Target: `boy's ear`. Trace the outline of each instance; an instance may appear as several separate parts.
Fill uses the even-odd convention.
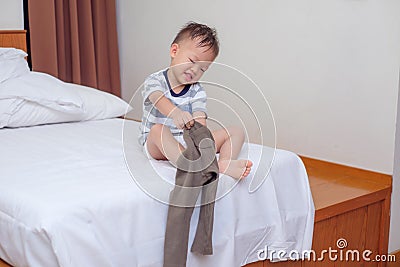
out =
[[[173,43],[171,46],[170,51],[170,56],[173,58],[176,56],[177,52],[179,49],[179,45],[177,43]]]

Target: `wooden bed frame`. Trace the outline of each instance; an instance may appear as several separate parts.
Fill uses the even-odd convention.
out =
[[[26,36],[26,30],[0,30],[0,47],[13,47],[24,50],[26,53],[27,51]]]
[[[245,267],[253,267],[320,266],[330,267],[335,266],[397,266],[384,262],[368,262],[362,260],[362,251],[371,250],[373,254],[367,257],[374,259],[375,255],[387,255],[390,217],[390,205],[392,186],[392,176],[313,159],[301,157],[307,170],[316,211],[312,249],[316,252],[317,258],[321,257],[321,251],[330,249],[338,251],[335,255],[339,256],[339,251],[343,251],[342,261],[339,258],[335,261],[330,260],[327,254],[323,257],[323,261],[316,260],[294,261],[274,263],[266,262],[249,264]],[[346,262],[346,251],[359,250],[360,261],[351,261],[351,257]],[[346,248],[338,249],[337,243],[339,239],[346,240],[347,244]]]
[[[303,157],[302,158],[308,173],[311,189],[316,210],[313,241],[312,249],[316,251],[317,259],[321,255],[321,251],[331,249],[338,250],[337,241],[341,238],[346,240],[348,246],[342,249],[344,255],[349,250],[357,250],[361,253],[366,250],[370,250],[374,253],[370,257],[377,255],[387,255],[390,214],[390,200],[392,188],[392,180],[391,176]],[[323,261],[316,260],[292,261],[273,263],[266,261],[260,261],[245,266],[252,267],[323,266],[329,267],[336,266],[387,266],[385,262],[345,261],[345,257],[341,260],[331,261],[326,253]],[[0,31],[0,47],[15,47],[27,51],[25,29],[15,31]],[[9,267],[9,265],[0,259],[0,267]]]

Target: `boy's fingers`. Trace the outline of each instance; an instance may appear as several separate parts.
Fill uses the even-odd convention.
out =
[[[194,124],[194,120],[192,118],[192,120],[185,124],[186,129],[190,129]]]

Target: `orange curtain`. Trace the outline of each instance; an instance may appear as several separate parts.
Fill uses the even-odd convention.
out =
[[[28,7],[30,42],[30,51],[33,70],[48,73],[63,80],[96,88],[121,96],[119,60],[117,36],[115,0],[28,0]]]

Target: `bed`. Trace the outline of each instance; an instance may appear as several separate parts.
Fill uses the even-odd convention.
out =
[[[158,187],[161,182],[172,189],[175,169],[166,162],[150,161],[146,158],[137,140],[139,122],[120,118],[130,108],[121,100],[113,96],[76,85],[61,83],[43,74],[29,72],[13,78],[26,84],[42,85],[43,76],[46,86],[55,91],[42,90],[23,92],[23,98],[31,104],[10,103],[19,107],[13,115],[8,114],[7,122],[0,131],[0,146],[2,150],[0,185],[0,259],[14,266],[162,266],[165,227],[168,205],[159,200],[168,194],[168,187]],[[249,191],[252,181],[261,181],[256,171],[245,180],[238,182],[227,176],[221,176],[218,186],[218,199],[215,204],[214,230],[213,234],[214,252],[213,256],[204,256],[188,253],[187,266],[242,266],[260,260],[260,254],[264,249],[302,252],[311,248],[314,219],[314,207],[306,171],[300,158],[292,152],[247,143],[242,152],[242,156],[248,156],[254,163],[253,170],[264,169],[271,164],[265,158],[273,162],[267,176],[254,192]],[[189,246],[193,240],[199,209],[196,208],[192,217],[189,239]],[[14,90],[19,91],[20,82],[7,89],[0,86],[0,94],[11,96]],[[149,193],[149,188],[156,189],[160,199]],[[72,90],[78,90],[81,97],[75,98]],[[76,111],[85,107],[84,115]],[[12,46],[12,42],[6,45],[0,42],[0,46]],[[95,106],[88,99],[98,101]],[[161,179],[154,179],[156,173]]]

